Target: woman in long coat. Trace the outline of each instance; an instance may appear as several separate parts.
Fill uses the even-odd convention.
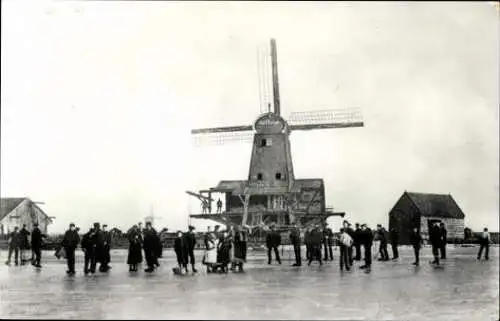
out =
[[[223,241],[219,244],[219,248],[218,263],[219,263],[221,267],[223,272],[227,273],[228,271],[228,265],[231,261],[231,256],[232,240],[228,232],[224,232]]]
[[[247,243],[247,236],[245,231],[243,231],[238,227],[236,227],[233,239],[234,245],[234,254],[232,260],[232,269],[233,271],[237,265],[239,270],[239,271],[243,273],[243,265],[246,261]]]
[[[129,266],[129,271],[137,272],[138,264],[142,263],[143,258],[142,255],[142,241],[143,243],[142,235],[137,226],[138,225],[134,225],[130,231],[127,234],[129,242],[129,246],[127,262]]]

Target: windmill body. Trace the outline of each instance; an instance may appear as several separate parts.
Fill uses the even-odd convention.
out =
[[[362,127],[364,123],[355,117],[352,112],[338,111],[327,111],[300,113],[300,118],[294,117],[290,125],[281,115],[277,66],[277,58],[275,41],[271,40],[272,77],[273,83],[273,109],[260,115],[251,125],[197,129],[191,131],[194,136],[212,135],[221,133],[252,132],[253,136],[253,143],[248,176],[246,180],[229,181],[225,180],[219,182],[217,186],[196,193],[187,192],[209,205],[209,213],[197,214],[191,214],[191,218],[208,219],[227,225],[243,225],[252,227],[261,226],[273,222],[283,229],[295,223],[302,227],[313,224],[323,222],[327,217],[336,215],[343,216],[344,212],[334,212],[326,206],[324,181],[320,178],[304,179],[295,179],[291,152],[290,133],[295,130],[329,129],[351,127]],[[225,210],[217,213],[211,213],[212,194],[223,193],[225,197]]]

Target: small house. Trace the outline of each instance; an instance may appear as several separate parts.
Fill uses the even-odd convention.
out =
[[[0,198],[0,235],[5,235],[13,231],[16,226],[20,228],[25,224],[28,230],[32,231],[34,224],[37,222],[42,233],[46,234],[48,225],[52,223],[52,219],[35,203],[28,198]]]
[[[389,213],[389,229],[394,229],[398,232],[400,244],[409,244],[409,238],[411,230],[415,227],[419,228],[423,239],[428,239],[429,233],[429,227],[435,222],[444,223],[447,230],[447,238],[451,240],[464,238],[464,221],[465,215],[451,195],[441,194],[420,193],[404,192]]]

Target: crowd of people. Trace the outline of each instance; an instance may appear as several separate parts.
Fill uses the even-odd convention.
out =
[[[372,263],[372,249],[374,241],[378,241],[379,245],[377,255],[379,261],[390,261],[387,245],[391,244],[393,261],[398,259],[399,234],[393,228],[388,232],[380,223],[374,232],[365,224],[356,223],[354,229],[351,223],[345,219],[337,237],[326,223],[306,228],[302,242],[301,231],[295,223],[292,227],[289,237],[294,250],[295,261],[293,266],[302,266],[301,245],[305,243],[308,265],[315,261],[322,265],[324,261],[333,261],[333,247],[338,245],[340,269],[350,271],[355,261],[364,261],[359,268],[370,270]],[[57,258],[64,257],[67,261],[67,274],[75,275],[75,252],[79,245],[84,253],[83,274],[94,274],[99,262],[99,272],[106,273],[111,269],[111,235],[105,224],[96,223],[80,238],[78,227],[71,222],[56,253]],[[243,272],[243,267],[247,260],[247,247],[249,228],[237,226],[221,230],[216,226],[213,232],[209,229],[203,236],[204,249],[202,263],[206,268],[207,273],[228,273],[229,269],[233,271]],[[162,257],[163,245],[159,235],[150,222],[146,222],[145,228],[139,223],[131,227],[126,234],[129,243],[127,261],[130,272],[137,272],[144,256],[147,266],[144,272],[151,273],[161,266],[158,259]],[[35,223],[33,231],[29,232],[24,225],[20,230],[16,227],[9,235],[9,247],[7,265],[11,265],[11,256],[15,254],[15,264],[24,264],[30,261],[36,268],[41,268],[41,250],[45,236]],[[174,246],[178,266],[172,269],[175,274],[189,274],[189,264],[193,273],[197,273],[194,250],[197,244],[194,226],[188,226],[187,232],[177,231]],[[429,239],[434,259],[431,264],[439,266],[441,260],[446,259],[447,230],[443,223],[433,223],[429,229]],[[281,234],[272,223],[266,233],[265,243],[267,248],[268,264],[272,264],[273,254],[277,263],[282,264],[278,247],[282,246]],[[415,261],[411,264],[418,266],[420,262],[420,251],[423,241],[418,227],[414,227],[410,235],[410,243],[414,250]],[[480,237],[480,248],[476,259],[480,260],[483,254],[488,261],[490,237],[486,227]],[[31,259],[26,255],[31,248]],[[31,233],[31,247],[28,237]]]

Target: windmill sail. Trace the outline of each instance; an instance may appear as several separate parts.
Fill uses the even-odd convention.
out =
[[[291,114],[288,122],[291,130],[299,130],[322,129],[335,128],[358,127],[363,127],[364,125],[362,114],[359,109],[352,108],[352,109],[322,110],[317,111],[297,112]]]

